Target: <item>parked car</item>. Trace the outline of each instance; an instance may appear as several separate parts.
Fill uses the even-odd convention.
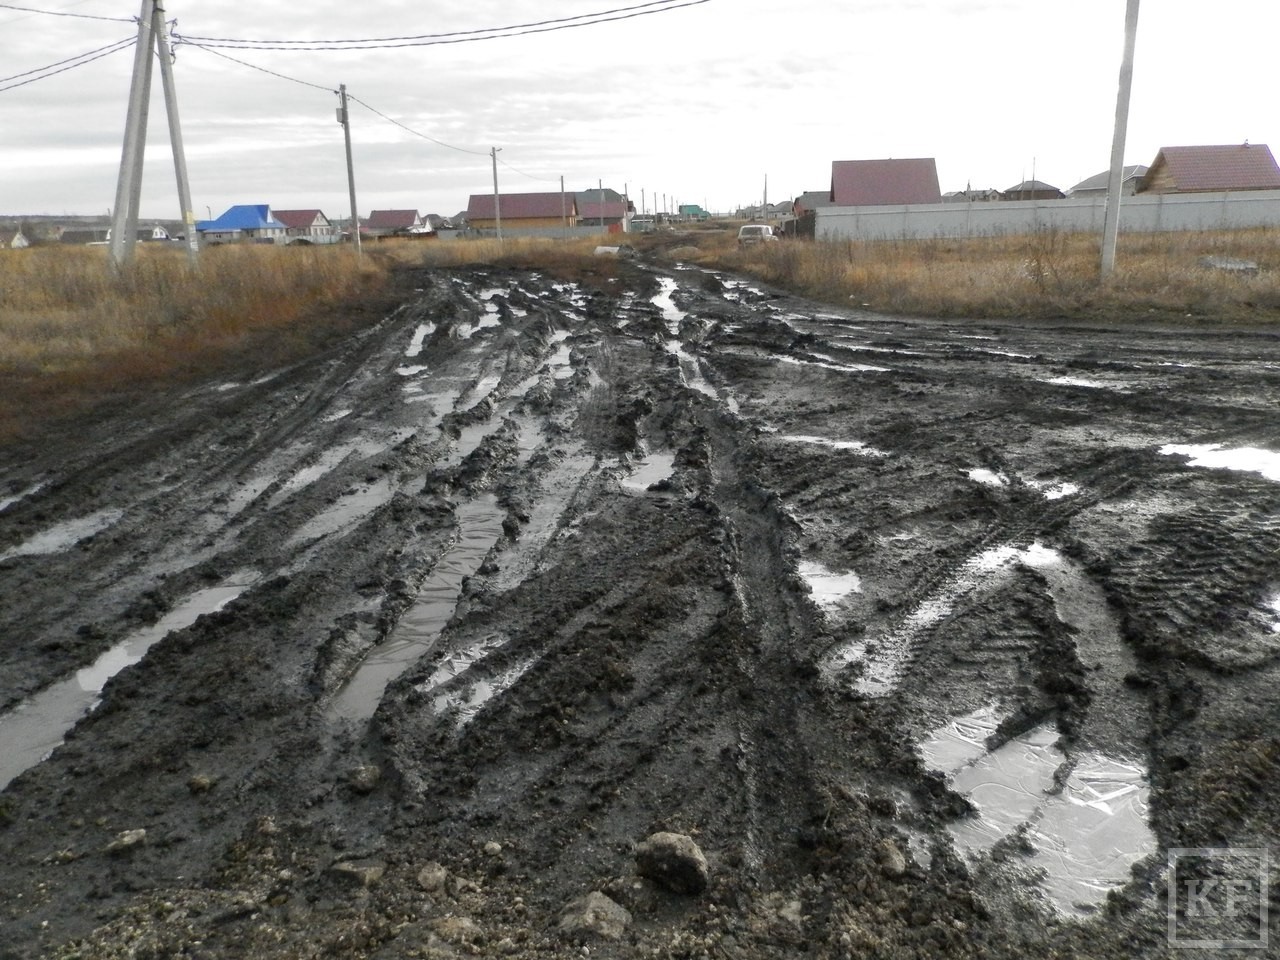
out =
[[[772,226],[765,224],[748,224],[741,227],[738,234],[737,243],[741,246],[770,241],[777,241],[778,237]]]

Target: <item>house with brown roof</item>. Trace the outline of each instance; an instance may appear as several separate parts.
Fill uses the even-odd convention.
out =
[[[1053,200],[1064,199],[1065,195],[1059,188],[1045,182],[1033,179],[1024,181],[1003,191],[1002,195],[1004,200]]]
[[[832,162],[831,201],[834,206],[858,206],[928,204],[941,203],[941,198],[935,158],[915,158],[911,159],[896,159],[837,161]]]
[[[564,194],[557,192],[499,194],[495,213],[495,196],[491,194],[470,195],[466,216],[471,228],[478,230],[495,230],[499,216],[504,228],[527,229],[558,228],[562,226],[574,227],[578,224],[579,214],[576,198],[573,194]]]
[[[1246,143],[1237,145],[1180,146],[1161,148],[1139,186],[1138,192],[1159,194],[1225,192],[1280,189],[1280,169],[1267,145]]]
[[[396,236],[421,236],[432,233],[430,225],[425,222],[417,210],[373,210],[368,218],[361,224],[362,235],[377,239]]]
[[[286,243],[325,244],[337,242],[339,238],[339,232],[320,209],[303,209],[299,210],[273,210],[275,218],[286,226]]]

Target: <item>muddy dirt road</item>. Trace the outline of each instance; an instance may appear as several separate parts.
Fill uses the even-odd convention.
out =
[[[1168,955],[1167,851],[1202,846],[1274,851],[1280,819],[1280,340],[1274,333],[1094,329],[902,320],[817,306],[729,277],[669,263],[605,262],[577,280],[495,269],[416,273],[407,303],[333,353],[287,369],[216,384],[83,423],[0,461],[0,957],[604,956],[1153,957]],[[689,836],[707,859],[709,883],[696,894],[637,873],[636,846],[657,831]],[[1187,937],[1258,938],[1261,889],[1236,913],[1175,915]],[[1204,881],[1228,868],[1209,856],[1186,866]],[[597,911],[561,912],[592,891]]]

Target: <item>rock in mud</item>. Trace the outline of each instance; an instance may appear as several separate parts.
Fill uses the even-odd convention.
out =
[[[427,893],[438,894],[445,892],[449,875],[447,869],[442,865],[434,861],[425,865],[417,874],[417,881],[420,887]]]
[[[455,944],[476,944],[483,941],[484,933],[481,927],[469,917],[451,916],[442,918],[431,923],[432,930],[442,939],[449,943]]]
[[[590,935],[613,940],[620,939],[632,920],[630,912],[601,892],[594,891],[569,903],[560,913],[559,928],[562,934],[575,937]]]
[[[702,892],[709,882],[709,869],[705,856],[692,838],[686,835],[664,832],[652,834],[636,849],[637,873],[676,893],[695,894]]]
[[[370,888],[379,882],[385,873],[386,865],[378,861],[343,861],[333,865],[330,869],[332,873],[349,879],[365,888]]]
[[[895,879],[902,877],[905,873],[907,868],[906,858],[895,842],[887,838],[878,845],[876,853],[881,869],[885,876]]]
[[[106,846],[104,852],[110,855],[122,855],[130,852],[145,843],[147,835],[146,829],[140,828],[121,832]]]
[[[348,785],[358,794],[369,794],[376,788],[381,778],[381,771],[377,766],[369,765],[361,765],[352,770],[348,776]]]

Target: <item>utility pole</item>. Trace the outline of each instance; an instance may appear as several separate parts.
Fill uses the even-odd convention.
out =
[[[148,123],[154,55],[158,50],[166,104],[171,145],[189,256],[193,263],[198,257],[198,239],[196,235],[175,86],[172,70],[172,54],[165,31],[163,3],[159,0],[142,0],[121,162],[113,211],[109,254],[114,267],[121,268],[132,258],[136,245],[144,155]]]
[[[154,0],[142,0],[126,123],[122,155],[113,214],[109,252],[112,263],[119,269],[132,258],[136,242],[137,207],[139,202],[149,103],[152,55],[154,44]]]
[[[491,152],[493,176],[493,183],[496,233],[499,243],[503,239],[502,235],[497,167],[496,154],[501,148],[491,147]]]
[[[362,242],[358,212],[354,174],[348,100],[345,84],[341,84],[339,90],[338,122],[343,126],[351,215],[352,236],[358,258],[362,256]]]
[[[566,206],[566,200],[563,174],[560,178],[561,207],[562,221],[562,231],[565,237],[568,237],[567,215]]]
[[[1120,74],[1104,224],[1101,257],[1101,275],[1104,280],[1114,271],[1118,233],[1125,147],[1139,7],[1139,0],[1128,0],[1125,27],[1125,46]]]
[[[183,216],[185,239],[189,261],[194,265],[199,260],[199,239],[195,230],[195,219],[185,158],[185,150],[177,102],[176,88],[173,71],[173,57],[168,37],[162,0],[156,0],[153,29],[157,40],[163,88],[180,205]]]
[[[602,233],[607,233],[607,227],[605,223],[605,206],[604,191],[602,183],[602,179],[598,179],[598,185],[600,200],[600,208],[599,213],[601,224]]]

